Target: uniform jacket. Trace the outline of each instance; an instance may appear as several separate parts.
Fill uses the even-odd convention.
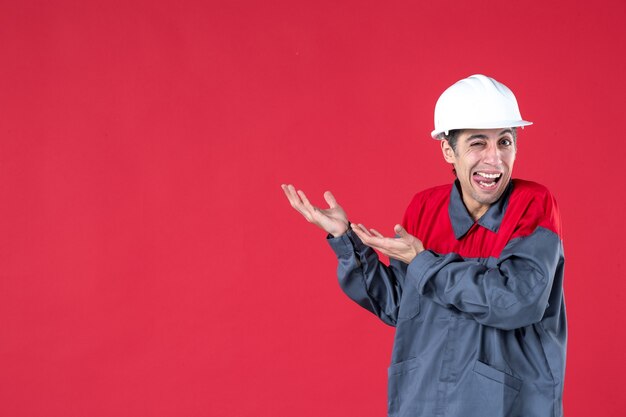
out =
[[[461,417],[562,417],[562,399],[566,346],[566,320],[562,286],[564,262],[559,213],[554,199],[546,188],[533,182],[512,180],[501,198],[475,223],[463,204],[458,183],[432,188],[417,194],[408,207],[403,222],[407,231],[422,240],[425,248],[409,265],[393,260],[388,266],[378,261],[377,254],[350,231],[328,241],[339,259],[338,276],[341,288],[353,300],[396,329],[391,364],[388,370],[388,413],[390,417],[442,416]]]

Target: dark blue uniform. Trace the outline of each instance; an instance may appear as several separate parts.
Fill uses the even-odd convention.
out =
[[[392,361],[389,371],[389,416],[511,417],[562,417],[562,399],[566,346],[566,318],[562,288],[564,260],[559,213],[554,198],[544,186],[527,181],[513,180],[501,198],[475,223],[463,205],[459,184],[436,187],[417,194],[409,206],[403,221],[405,229],[423,242],[425,249],[409,265],[392,260],[390,267],[381,263],[373,250],[363,244],[353,232],[328,240],[339,259],[338,274],[341,287],[349,297],[396,329]]]

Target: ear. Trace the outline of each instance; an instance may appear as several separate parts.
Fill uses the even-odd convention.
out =
[[[454,151],[450,145],[447,140],[443,139],[441,141],[441,147],[444,159],[449,163],[452,164],[455,162],[455,156]]]

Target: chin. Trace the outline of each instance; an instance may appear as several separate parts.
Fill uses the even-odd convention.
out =
[[[490,205],[498,201],[504,192],[505,188],[494,190],[494,193],[474,192],[473,197],[477,202],[481,204]]]

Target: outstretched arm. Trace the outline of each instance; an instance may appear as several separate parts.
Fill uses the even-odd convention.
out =
[[[349,297],[361,306],[375,314],[384,322],[393,326],[397,320],[403,280],[406,270],[406,264],[393,260],[390,266],[381,263],[375,251],[363,244],[356,233],[350,227],[346,213],[337,203],[331,192],[324,193],[324,197],[329,206],[327,209],[321,209],[312,205],[302,190],[295,189],[293,185],[282,184],[282,188],[292,207],[302,215],[307,221],[316,225],[331,235],[328,241],[338,258],[338,265],[337,274],[341,288]]]
[[[373,249],[363,243],[353,230],[349,230],[345,234],[336,238],[329,238],[328,241],[338,258],[337,274],[341,288],[351,299],[380,318],[384,322],[392,326],[396,325],[399,315],[400,302],[407,264],[391,259],[389,267],[381,262]]]

